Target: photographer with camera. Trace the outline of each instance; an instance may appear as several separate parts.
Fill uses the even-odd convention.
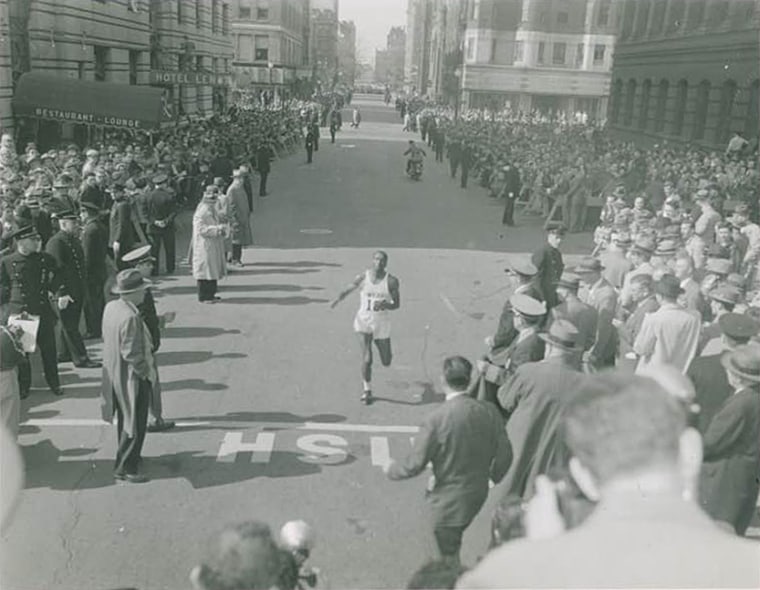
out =
[[[572,588],[655,587],[756,587],[760,584],[760,545],[728,535],[702,512],[697,503],[697,488],[702,459],[702,441],[697,431],[689,426],[686,406],[663,384],[649,378],[614,373],[592,378],[593,386],[584,389],[569,403],[563,418],[564,438],[570,452],[569,472],[582,493],[598,505],[584,523],[569,532],[558,506],[558,486],[543,475],[536,479],[536,494],[527,505],[524,519],[527,538],[508,543],[494,550],[458,582],[457,588],[557,587]]]

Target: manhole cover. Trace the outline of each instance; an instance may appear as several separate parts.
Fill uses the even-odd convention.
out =
[[[316,235],[328,235],[333,233],[332,230],[321,228],[306,228],[299,231],[303,234]]]

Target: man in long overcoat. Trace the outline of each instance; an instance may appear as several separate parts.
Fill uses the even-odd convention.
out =
[[[243,247],[253,244],[250,222],[250,210],[248,207],[248,201],[243,182],[243,172],[240,168],[233,171],[233,181],[227,190],[226,194],[226,198],[229,204],[228,213],[230,216],[232,251],[231,261],[233,265],[242,266],[242,253]]]
[[[110,423],[115,412],[117,416],[118,442],[114,472],[114,478],[131,483],[141,483],[147,481],[146,477],[138,473],[141,452],[146,432],[151,391],[158,378],[152,350],[151,337],[136,307],[143,301],[147,282],[137,269],[127,269],[118,274],[113,292],[119,295],[119,299],[109,302],[105,308],[103,318],[103,375],[102,402],[103,418]]]
[[[219,217],[216,206],[217,196],[216,187],[209,185],[193,216],[193,231],[191,245],[192,274],[198,285],[198,301],[205,303],[213,303],[221,299],[216,296],[217,286],[217,281],[226,275],[225,247],[224,242],[226,237],[229,233],[229,227]]]

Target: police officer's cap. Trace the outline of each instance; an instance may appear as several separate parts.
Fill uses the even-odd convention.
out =
[[[80,219],[76,211],[67,207],[66,209],[62,209],[53,213],[52,216],[56,219],[61,220],[65,220]]]
[[[547,233],[553,233],[557,235],[562,236],[566,233],[566,228],[563,224],[555,222],[551,222],[546,228]]]
[[[122,261],[131,264],[135,264],[144,260],[149,260],[151,261],[156,260],[150,255],[151,249],[151,245],[144,245],[136,248],[130,251],[122,256]]]
[[[537,268],[531,261],[526,259],[516,258],[510,262],[509,266],[504,270],[507,272],[511,272],[522,276],[529,277],[535,276],[538,272]]]
[[[527,295],[518,293],[519,294],[513,294],[510,298],[510,303],[515,311],[521,315],[530,318],[540,318],[546,314],[546,307],[545,303],[537,300]]]
[[[39,237],[40,235],[37,229],[34,225],[30,224],[28,225],[21,226],[10,232],[9,231],[8,237],[18,240],[26,238]]]
[[[167,182],[168,181],[168,177],[167,175],[163,173],[158,173],[160,174],[156,174],[152,179],[152,182],[157,185],[159,185]]]
[[[737,340],[747,340],[757,335],[760,330],[760,324],[748,315],[736,313],[725,313],[717,320],[722,333],[731,338]]]

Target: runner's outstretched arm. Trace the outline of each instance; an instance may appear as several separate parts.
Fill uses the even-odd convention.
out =
[[[330,307],[334,308],[346,297],[361,285],[364,279],[364,275],[362,274],[356,277],[353,282],[348,285],[344,290],[340,292],[338,296],[330,303]]]

